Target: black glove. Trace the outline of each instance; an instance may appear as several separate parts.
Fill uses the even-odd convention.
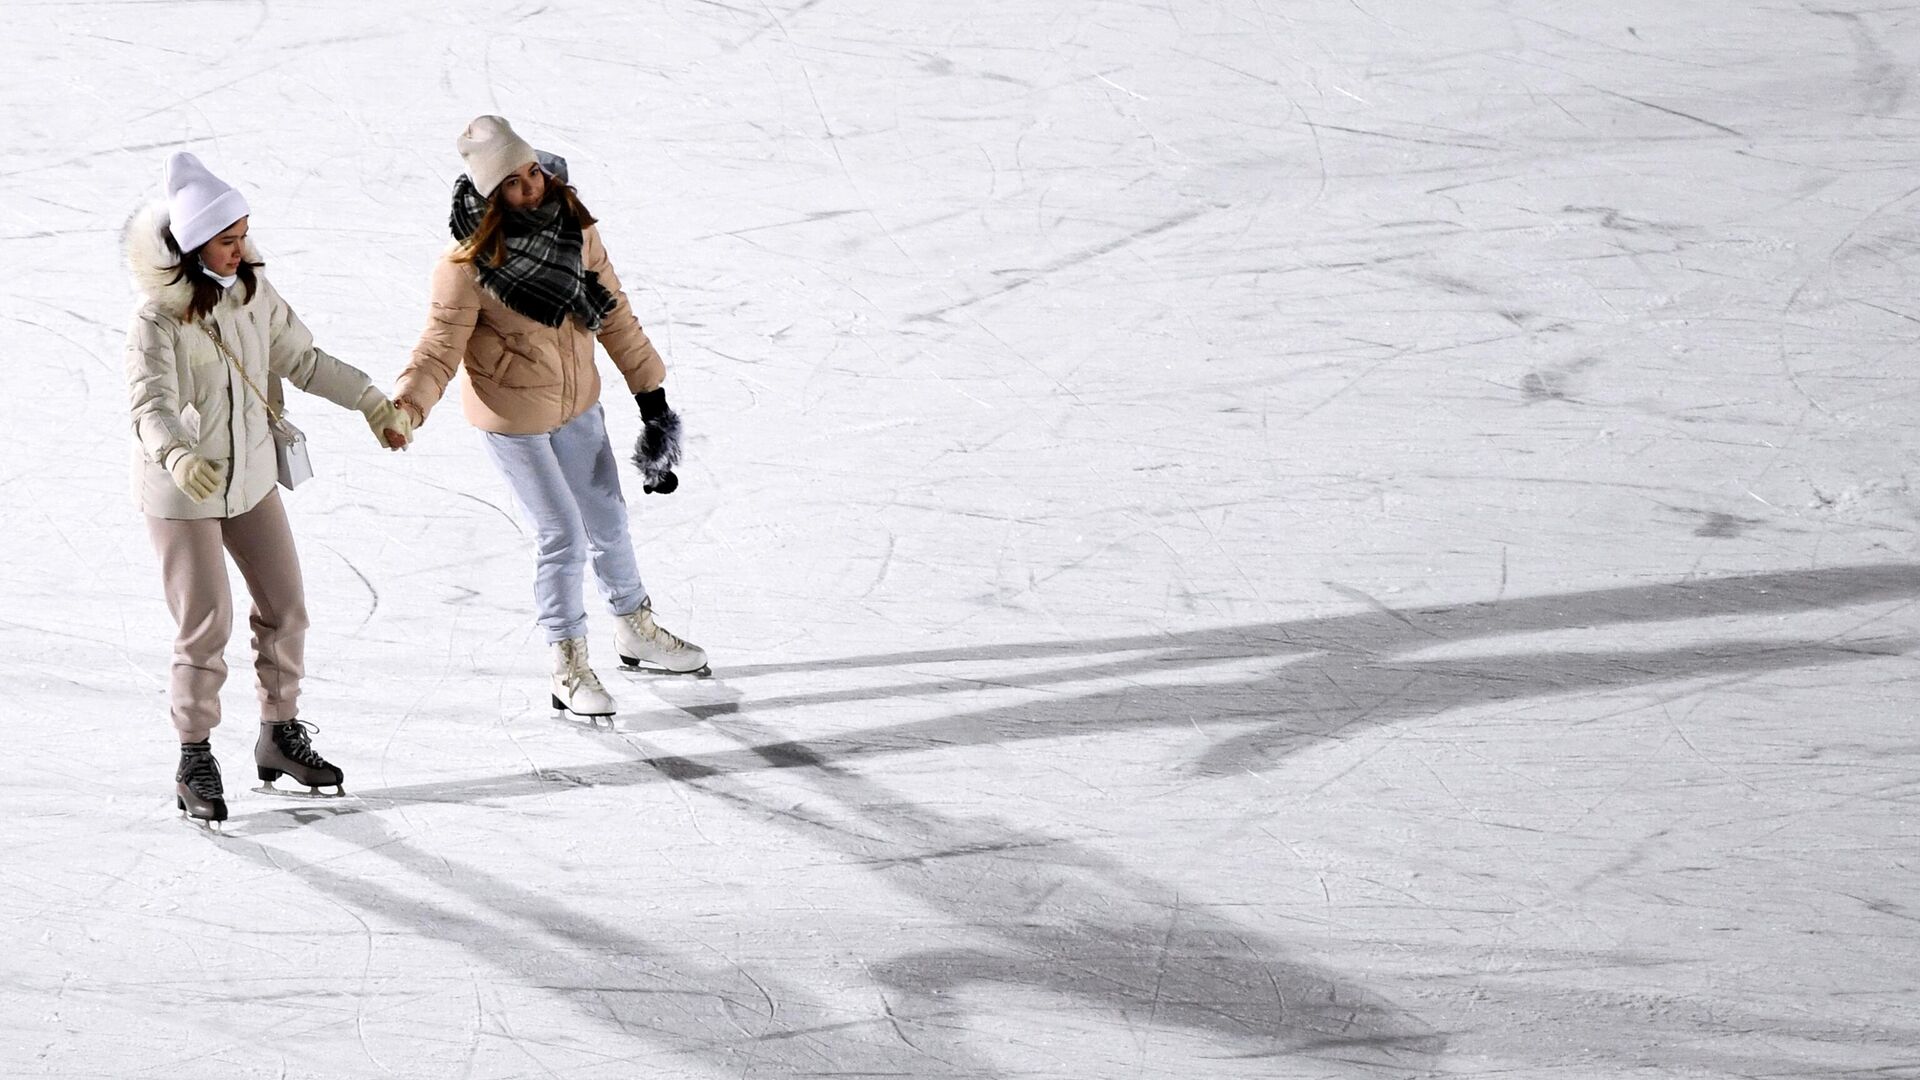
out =
[[[667,404],[664,387],[634,395],[643,419],[643,429],[637,439],[632,460],[643,477],[643,489],[645,493],[669,494],[677,488],[678,480],[671,468],[679,462],[681,455],[681,419]]]

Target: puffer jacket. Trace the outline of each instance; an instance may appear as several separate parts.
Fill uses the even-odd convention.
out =
[[[366,374],[315,347],[310,333],[260,269],[256,271],[257,290],[243,303],[244,285],[229,289],[207,317],[253,384],[245,382],[200,323],[186,321],[192,287],[186,281],[170,282],[176,262],[165,245],[166,205],[155,201],[134,214],[123,238],[128,267],[140,299],[127,338],[126,361],[135,449],[133,485],[140,510],[150,516],[173,519],[233,518],[252,509],[272,491],[278,477],[266,406],[256,390],[277,395],[277,377],[347,408],[368,408],[381,397]],[[225,466],[225,485],[203,502],[194,503],[176,485],[166,467],[175,452],[190,451]],[[259,261],[249,244],[248,261]]]
[[[565,425],[599,402],[601,388],[594,355],[595,336],[574,316],[550,328],[511,309],[480,285],[472,265],[454,262],[451,248],[433,269],[429,321],[399,381],[394,399],[425,417],[444,394],[446,386],[463,367],[467,384],[462,396],[466,418],[481,430],[510,435],[544,434]],[[616,307],[603,318],[598,337],[633,394],[655,389],[665,381],[666,366],[636,318],[605,251],[596,226],[583,229],[582,263],[616,299]]]

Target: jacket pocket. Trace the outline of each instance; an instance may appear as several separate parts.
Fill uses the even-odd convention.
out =
[[[514,334],[505,336],[504,346],[493,380],[504,388],[525,389],[553,386],[559,383],[558,355],[551,346],[542,349],[542,344],[528,335]]]

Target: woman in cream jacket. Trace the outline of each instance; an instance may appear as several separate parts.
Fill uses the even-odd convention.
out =
[[[171,669],[171,715],[182,748],[175,789],[178,808],[203,821],[223,821],[228,811],[209,736],[220,721],[219,692],[227,674],[222,654],[233,622],[226,555],[239,567],[253,601],[251,616],[261,722],[254,749],[258,776],[269,786],[284,773],[314,789],[342,784],[343,773],[313,750],[298,704],[307,618],[301,572],[281,498],[266,397],[277,399],[280,380],[362,413],[383,445],[404,446],[409,424],[360,371],[315,348],[311,335],[264,274],[248,238],[248,206],[239,192],[209,172],[192,154],[177,153],[167,162],[166,197],[138,210],[124,235],[127,263],[141,300],[129,332],[126,355],[135,441],[134,488],[160,562],[167,601],[178,627]]]
[[[465,417],[484,432],[488,452],[515,494],[536,539],[535,597],[539,624],[553,652],[553,708],[585,717],[611,717],[618,707],[588,664],[582,582],[589,561],[615,623],[617,650],[629,666],[681,673],[705,671],[707,654],[657,625],[636,562],[615,458],[604,425],[594,343],[604,346],[637,402],[645,422],[636,458],[649,493],[674,490],[680,420],[665,404],[665,364],[637,321],[589,214],[565,179],[563,162],[541,157],[499,116],[481,116],[456,141],[468,172],[456,184],[450,223],[455,243],[434,268],[428,321],[393,398],[420,426],[459,370],[465,370]]]

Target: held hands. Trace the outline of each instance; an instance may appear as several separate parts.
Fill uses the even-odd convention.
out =
[[[202,502],[211,496],[219,487],[223,479],[224,468],[221,463],[209,460],[191,451],[182,449],[175,452],[167,466],[174,482],[194,503]]]
[[[413,434],[423,422],[425,416],[420,409],[411,402],[396,398],[392,402],[397,412],[397,418],[402,426],[390,431],[385,432],[383,436],[391,448],[404,449],[412,442]]]
[[[672,469],[681,458],[681,419],[667,404],[664,387],[635,394],[643,419],[643,429],[636,441],[634,453],[631,459],[642,475],[644,493],[670,494],[677,488],[678,480]]]
[[[370,388],[362,397],[360,409],[377,441],[383,446],[391,450],[405,450],[411,441],[414,422],[409,411],[380,396],[377,391]]]

